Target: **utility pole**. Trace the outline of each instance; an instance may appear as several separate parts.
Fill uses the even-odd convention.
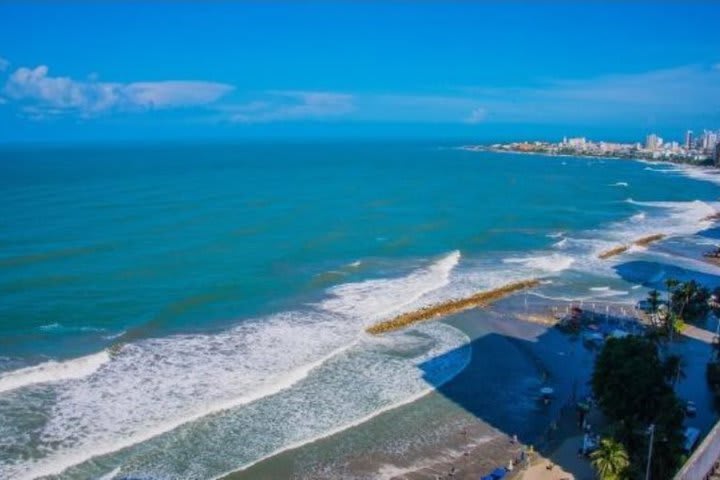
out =
[[[648,432],[650,436],[649,446],[648,450],[648,454],[646,470],[645,480],[650,480],[650,469],[651,463],[652,453],[654,438],[655,425],[651,424],[648,429]]]

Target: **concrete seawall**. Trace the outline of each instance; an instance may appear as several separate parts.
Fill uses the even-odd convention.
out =
[[[691,456],[675,476],[673,480],[704,480],[710,477],[714,470],[716,465],[720,459],[720,422],[718,422],[708,434]]]

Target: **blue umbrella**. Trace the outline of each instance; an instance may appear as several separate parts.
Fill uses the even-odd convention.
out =
[[[491,474],[493,480],[499,480],[505,477],[506,471],[506,469],[501,467],[497,467]]]

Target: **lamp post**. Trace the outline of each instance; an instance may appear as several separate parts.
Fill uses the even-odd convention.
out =
[[[655,425],[651,424],[648,429],[650,437],[647,460],[645,480],[650,480],[650,470],[652,454],[653,445],[654,437]]]

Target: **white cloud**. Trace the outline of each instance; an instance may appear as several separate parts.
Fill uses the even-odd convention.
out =
[[[500,88],[477,87],[463,89],[464,94],[475,98],[492,112],[493,120],[547,122],[583,120],[594,121],[606,121],[616,119],[620,121],[639,122],[663,119],[688,119],[694,116],[720,116],[720,70],[714,66],[689,65],[680,67],[630,74],[605,75],[581,80],[555,80],[532,87]]]
[[[225,107],[224,110],[230,112],[230,121],[241,123],[262,123],[309,119],[323,119],[341,116],[351,113],[355,110],[354,97],[348,94],[332,92],[312,91],[270,91],[265,93],[264,100],[257,100],[244,104]]]
[[[2,57],[0,57],[0,72],[6,71],[5,70],[9,67],[10,63],[8,60]]]
[[[475,124],[483,122],[487,116],[487,111],[483,108],[477,108],[473,110],[466,120],[466,123]]]
[[[17,68],[6,81],[3,92],[6,97],[19,103],[24,107],[33,107],[36,117],[44,111],[49,115],[74,114],[87,117],[110,111],[127,111],[197,106],[211,103],[233,90],[232,86],[220,83],[197,81],[172,81],[119,83],[98,81],[92,77],[87,81],[78,81],[68,77],[54,77],[49,75],[48,66],[41,65],[32,69],[25,67]]]

